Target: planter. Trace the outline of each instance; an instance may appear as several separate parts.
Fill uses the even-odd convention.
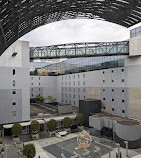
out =
[[[19,150],[23,150],[23,143],[21,142],[16,142],[15,144],[17,149]]]
[[[84,130],[84,126],[80,126],[79,124],[78,129],[78,130],[83,131]]]
[[[39,134],[32,134],[32,139],[34,140],[38,140],[39,138]]]
[[[56,136],[56,132],[55,131],[51,131],[50,133],[49,131],[49,136],[52,137]]]
[[[71,133],[70,128],[64,128],[65,131],[67,131],[67,133]]]
[[[20,140],[20,138],[18,137],[13,137],[13,141],[15,142],[19,142]]]

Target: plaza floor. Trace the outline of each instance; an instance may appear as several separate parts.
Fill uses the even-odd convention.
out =
[[[70,134],[64,137],[59,138],[55,137],[43,139],[35,141],[27,142],[30,143],[34,143],[37,151],[36,158],[40,155],[40,158],[72,158],[76,157],[87,158],[100,158],[101,155],[101,158],[109,158],[109,151],[111,151],[111,158],[116,158],[117,148],[117,147],[114,141],[104,138],[102,138],[94,137],[94,140],[91,145],[87,150],[83,149],[76,150],[75,148],[79,145],[77,145],[76,137],[80,134],[78,133],[74,134]],[[137,149],[139,150],[129,150],[129,156],[128,158],[141,154],[141,149]],[[122,154],[122,158],[127,158],[126,155],[126,151],[124,148],[120,148],[120,150]],[[63,147],[63,151],[62,149]]]

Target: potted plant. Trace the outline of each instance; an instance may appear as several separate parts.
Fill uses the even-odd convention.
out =
[[[4,151],[5,151],[3,147],[2,146],[1,153],[2,157],[6,156],[5,155]]]
[[[77,124],[79,129],[83,130],[85,128],[82,126],[85,119],[85,117],[82,113],[78,113],[76,117],[76,122]]]
[[[34,145],[35,144],[26,144],[28,145],[24,145],[23,150],[23,156],[24,154],[27,158],[31,158],[35,157],[36,153],[36,149]]]
[[[67,117],[66,116],[63,120],[63,125],[65,129],[68,133],[70,133],[70,129],[72,122],[71,118]]]
[[[55,136],[55,132],[57,124],[56,120],[52,119],[47,122],[47,126],[49,131],[49,135],[51,136]]]
[[[11,132],[13,136],[13,141],[19,141],[19,136],[21,135],[22,131],[22,127],[19,123],[15,123],[12,127]]]
[[[31,123],[30,127],[32,135],[32,138],[36,140],[37,138],[38,140],[39,135],[38,137],[38,133],[40,130],[40,125],[38,121],[37,120],[33,120]]]

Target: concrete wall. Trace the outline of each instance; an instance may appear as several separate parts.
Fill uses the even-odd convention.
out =
[[[57,77],[55,76],[30,76],[31,80],[30,87],[30,97],[32,98],[36,98],[36,95],[40,94],[40,95],[45,97],[52,96],[56,98],[57,98]]]
[[[120,124],[116,122],[115,123],[115,132],[118,137],[124,140],[130,141],[134,141],[140,139],[141,137],[141,125],[137,126],[138,125],[134,126],[136,125],[128,125]]]
[[[0,124],[10,123],[22,121],[26,121],[30,119],[30,95],[29,84],[30,80],[29,73],[29,42],[17,41],[9,47],[0,57],[0,108]],[[12,55],[14,51],[18,54],[14,57],[12,57]],[[13,94],[13,90],[15,90],[17,94]],[[13,70],[15,71],[15,75],[13,75]],[[16,105],[13,105],[13,102],[16,102]],[[15,85],[13,85],[13,84],[13,79],[15,83]]]
[[[133,38],[132,38],[129,40],[130,44],[130,48],[129,51],[130,49],[129,55],[132,56],[141,55],[141,35]]]
[[[141,125],[129,125],[119,124],[117,121],[105,118],[95,117],[97,116],[93,117],[95,116],[90,116],[89,119],[89,125],[97,130],[98,130],[100,131],[103,127],[107,127],[113,129],[113,130],[120,139],[130,141],[135,141],[140,139],[141,137]]]

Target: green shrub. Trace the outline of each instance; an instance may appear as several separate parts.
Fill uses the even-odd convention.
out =
[[[36,94],[36,98],[41,102],[43,102],[48,98],[46,98],[42,96],[39,95],[41,94],[37,95]]]
[[[30,128],[32,133],[36,133],[40,131],[40,125],[38,121],[34,120],[31,122]]]
[[[52,119],[48,121],[47,124],[49,130],[52,131],[56,130],[56,124],[57,126],[56,120]]]
[[[22,131],[22,127],[19,123],[15,123],[12,127],[11,131],[13,136],[15,137],[19,137],[17,136],[21,135]]]
[[[64,129],[65,128],[70,128],[72,123],[72,121],[69,117],[65,117],[63,120]]]
[[[3,147],[2,146],[1,152],[4,152],[5,151]]]
[[[28,145],[24,145],[23,154],[24,155],[28,158],[32,158],[35,157],[36,153],[36,149],[34,145],[35,144],[26,144]]]
[[[56,101],[56,98],[52,96],[48,96],[47,99],[48,99],[50,103],[52,103]]]
[[[78,125],[82,125],[85,119],[84,115],[82,113],[78,113],[76,117],[76,121]]]

